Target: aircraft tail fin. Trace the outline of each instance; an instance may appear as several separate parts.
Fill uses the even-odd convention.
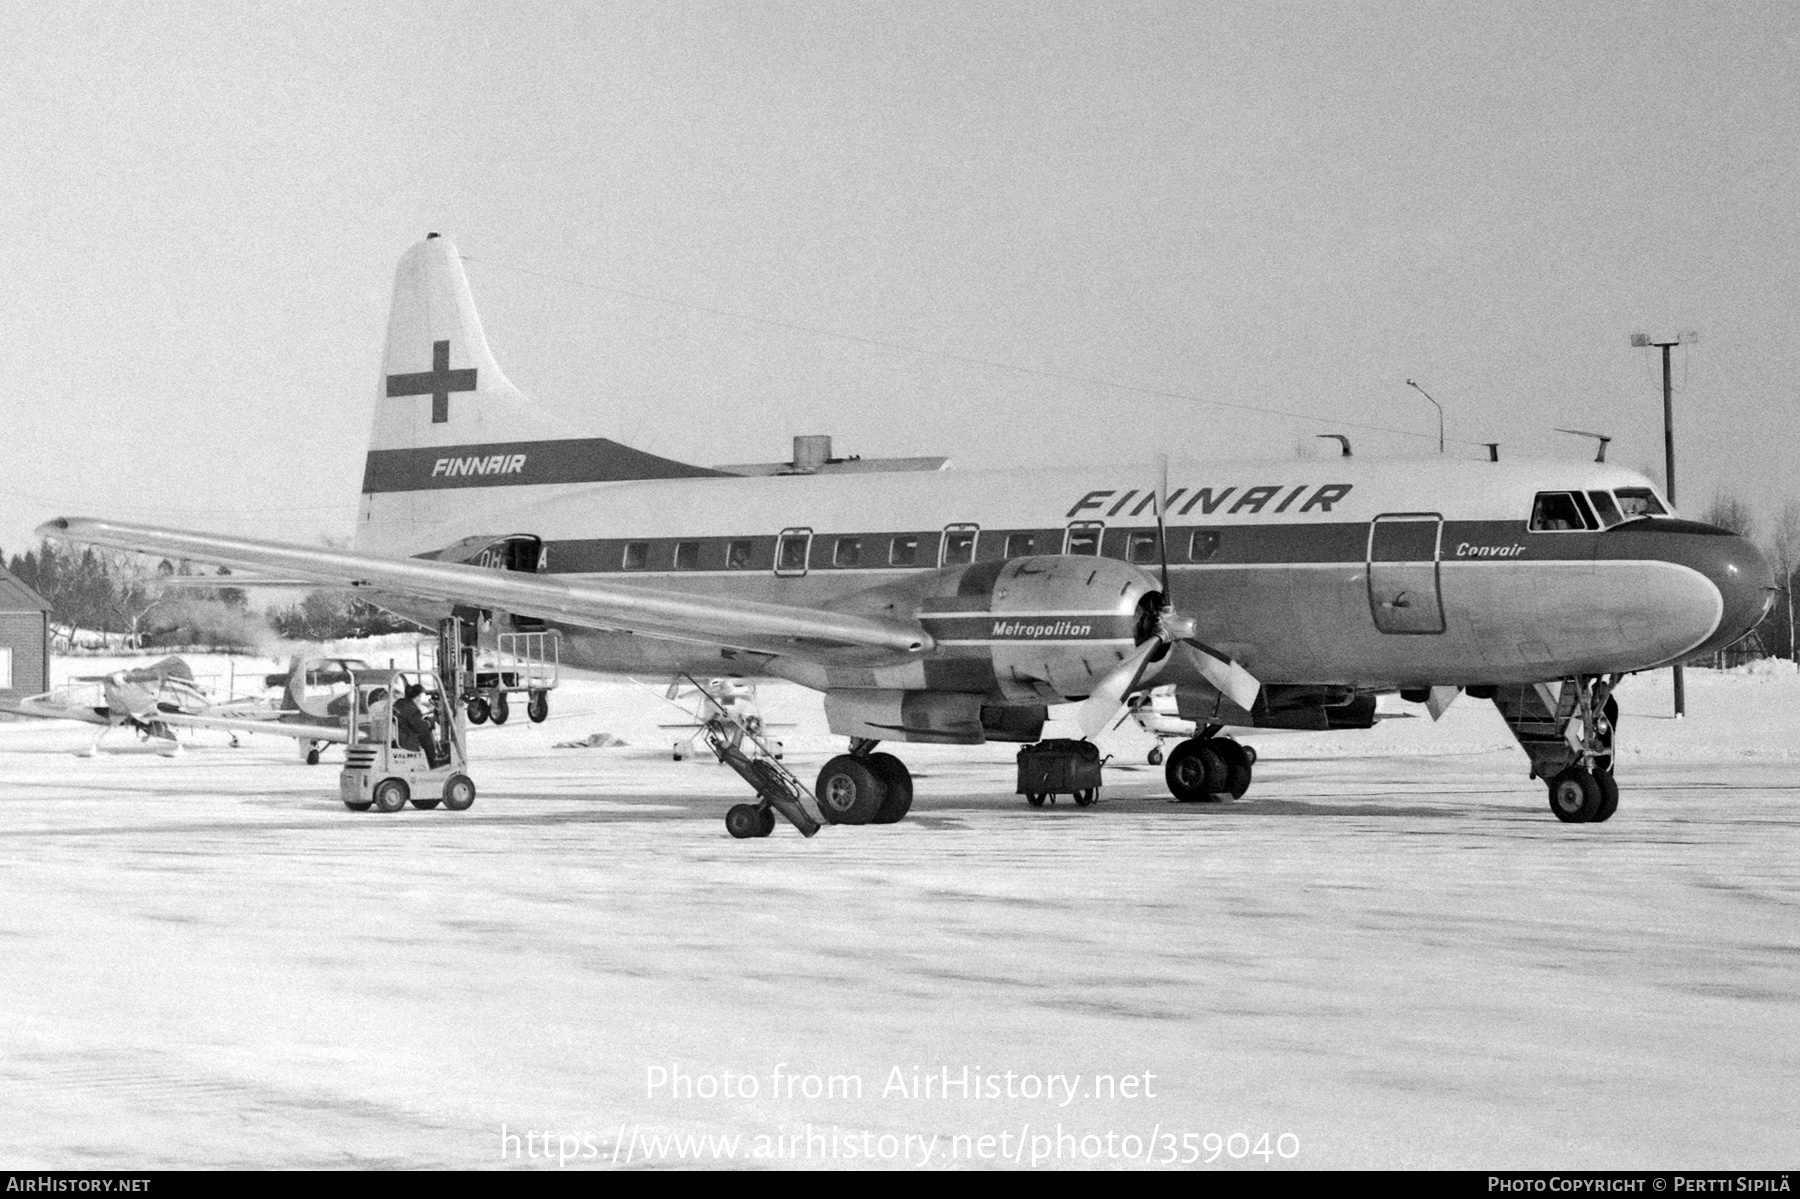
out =
[[[603,438],[585,436],[553,408],[530,400],[506,378],[491,353],[457,249],[449,240],[433,234],[404,253],[397,269],[381,375],[378,384],[356,536],[356,548],[382,553],[419,553],[473,534],[519,532],[501,516],[552,493],[548,489],[619,480],[708,476],[723,473],[660,458]]]
[[[305,712],[300,702],[304,687],[304,679],[305,659],[300,656],[292,656],[285,676],[272,675],[267,677],[268,684],[272,686],[278,682],[283,688],[281,703],[281,711]]]

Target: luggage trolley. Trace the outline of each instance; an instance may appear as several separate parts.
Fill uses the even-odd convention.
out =
[[[346,807],[354,811],[395,812],[410,802],[417,809],[432,809],[441,804],[452,812],[467,809],[475,800],[475,787],[466,772],[464,733],[455,704],[449,701],[436,673],[392,670],[370,670],[356,673],[350,692],[349,730],[351,734],[340,779],[340,795]],[[398,723],[391,718],[391,707],[413,682],[424,686],[424,707],[432,724],[431,741],[441,759],[438,766],[432,767],[427,752],[402,748]]]
[[[1052,739],[1021,747],[1017,755],[1018,778],[1017,793],[1023,794],[1032,807],[1040,807],[1053,802],[1056,794],[1070,794],[1077,806],[1086,807],[1097,801],[1102,781],[1102,768],[1108,760],[1101,757],[1095,744],[1082,740]]]
[[[479,725],[491,719],[495,725],[504,724],[510,716],[509,693],[527,693],[526,714],[533,723],[541,723],[548,717],[548,692],[559,684],[560,635],[553,630],[498,633],[494,654],[466,670],[460,690],[469,722]]]

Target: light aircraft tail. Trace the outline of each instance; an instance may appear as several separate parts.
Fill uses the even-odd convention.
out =
[[[704,476],[722,473],[661,458],[600,438],[581,435],[550,408],[527,399],[503,374],[490,351],[456,247],[433,233],[405,253],[398,266],[362,492],[355,546],[377,553],[410,554],[440,548],[466,536],[533,531],[514,527],[522,507],[567,488],[620,480]]]
[[[301,703],[304,692],[304,677],[305,659],[299,656],[293,656],[290,660],[290,666],[285,675],[267,675],[266,682],[271,686],[279,684],[284,688],[279,710],[306,713]]]

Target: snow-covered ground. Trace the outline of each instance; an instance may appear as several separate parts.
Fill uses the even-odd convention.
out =
[[[1791,1163],[1800,1114],[1800,891],[1795,882],[1800,681],[1792,672],[1690,673],[1688,718],[1671,720],[1666,673],[1622,688],[1620,813],[1606,826],[1560,825],[1490,705],[1461,699],[1443,720],[1393,719],[1366,733],[1262,735],[1254,790],[1229,806],[1171,804],[1136,732],[1116,734],[1101,804],[1032,811],[1012,792],[1010,747],[899,747],[918,779],[914,814],[901,824],[731,841],[720,817],[747,792],[711,760],[671,762],[673,708],[628,682],[566,681],[547,721],[471,731],[478,802],[467,812],[350,813],[336,800],[336,758],[308,769],[286,739],[201,734],[174,759],[135,748],[77,759],[91,732],[78,724],[0,724],[0,1165],[11,1167],[469,1165],[658,1163],[782,1152],[777,1164],[989,1165],[1023,1147],[1022,1165],[1196,1164],[1233,1165],[1368,1166],[1780,1167]],[[833,752],[816,695],[766,684],[760,700],[805,779]],[[280,663],[198,659],[197,672],[250,679]],[[625,739],[620,749],[553,749],[600,731]],[[58,664],[63,677],[108,668],[91,657]]]

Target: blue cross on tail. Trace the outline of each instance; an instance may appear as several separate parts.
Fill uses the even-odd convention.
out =
[[[477,369],[471,368],[453,371],[449,369],[450,343],[447,339],[433,342],[433,366],[430,372],[389,375],[386,379],[386,395],[391,398],[430,394],[432,398],[432,423],[448,422],[450,392],[476,391]]]

